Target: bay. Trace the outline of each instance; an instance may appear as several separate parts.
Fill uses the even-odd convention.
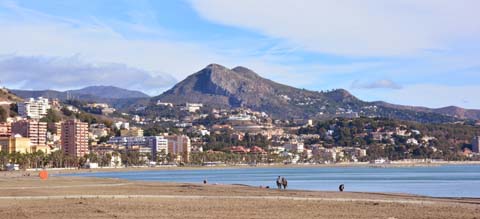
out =
[[[327,191],[337,191],[340,184],[345,184],[345,191],[358,192],[371,192],[402,193],[440,197],[469,197],[480,198],[480,165],[453,165],[451,166],[416,167],[375,168],[367,167],[321,167],[255,168],[232,168],[190,169],[169,169],[142,171],[116,172],[99,172],[72,174],[68,175],[108,178],[117,178],[131,180],[195,183],[202,183],[205,178],[209,184],[243,184],[253,186],[268,186],[272,189],[276,187],[275,181],[278,176],[286,177],[289,183],[288,189]]]

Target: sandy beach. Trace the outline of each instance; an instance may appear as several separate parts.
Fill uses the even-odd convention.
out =
[[[106,179],[82,177],[70,177],[52,176],[47,180],[41,180],[33,173],[28,176],[21,174],[12,174],[0,175],[0,215],[4,218],[166,218],[477,218],[480,213],[480,199],[460,199],[434,198],[401,194],[390,194],[370,193],[298,191],[292,190],[283,191],[237,185],[213,185],[130,181],[115,179]]]

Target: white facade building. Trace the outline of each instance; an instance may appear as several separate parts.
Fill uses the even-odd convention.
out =
[[[165,155],[168,154],[168,140],[166,139],[162,136],[149,136],[151,137],[146,137],[148,146],[151,147],[153,160],[155,160],[157,156],[157,152],[158,153],[163,151]]]
[[[186,103],[186,105],[185,110],[189,112],[195,112],[200,110],[203,106],[203,104],[197,103]]]
[[[37,99],[31,98],[28,100],[24,102],[19,102],[18,105],[18,111],[20,116],[35,119],[40,119],[46,115],[47,114],[47,110],[51,108],[50,104],[48,99],[41,97]]]

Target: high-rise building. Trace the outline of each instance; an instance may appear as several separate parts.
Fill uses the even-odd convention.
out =
[[[11,124],[9,123],[0,123],[0,137],[8,137],[12,135],[11,130]]]
[[[18,112],[20,116],[29,118],[34,119],[39,119],[43,117],[47,114],[47,110],[51,108],[49,102],[49,100],[45,98],[40,97],[37,99],[31,98],[28,100],[24,102],[20,102],[16,105],[18,105]]]
[[[181,157],[184,162],[188,162],[190,161],[189,156],[190,158],[191,146],[191,142],[189,137],[185,135],[171,135],[173,136],[168,136],[164,137],[168,140],[168,153],[169,153],[182,156]]]
[[[11,131],[12,135],[20,135],[23,137],[29,138],[31,146],[42,146],[47,144],[47,123],[45,122],[41,122],[37,120],[23,120],[12,123]]]
[[[157,156],[158,153],[163,151],[164,155],[168,154],[168,140],[166,139],[162,136],[148,136],[150,137],[146,137],[148,146],[151,147],[153,160],[156,160]]]
[[[68,120],[62,123],[61,134],[61,144],[62,148],[66,154],[71,155],[77,157],[81,157],[88,153],[88,124],[75,119],[76,120]]]
[[[480,153],[480,136],[475,136],[472,141],[472,152],[475,153]]]

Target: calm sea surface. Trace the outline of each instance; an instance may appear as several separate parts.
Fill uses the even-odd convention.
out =
[[[208,183],[231,184],[244,184],[254,186],[265,186],[276,187],[275,182],[277,176],[285,176],[288,180],[290,189],[296,189],[337,191],[339,184],[345,184],[345,191],[373,192],[406,193],[439,197],[473,197],[480,198],[480,165],[464,165],[460,166],[419,167],[391,168],[343,167],[321,168],[310,167],[298,168],[242,168],[183,170],[170,170],[119,172],[107,172],[72,174],[78,176],[117,178],[132,180],[199,183],[206,179]]]

